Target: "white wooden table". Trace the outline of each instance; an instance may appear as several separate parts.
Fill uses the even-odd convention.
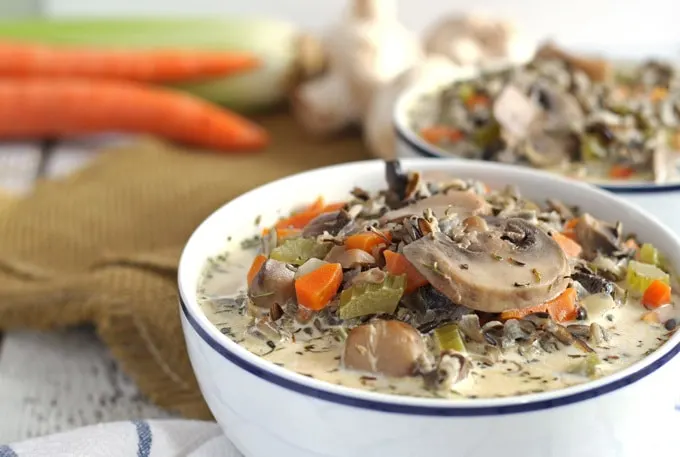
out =
[[[168,413],[152,405],[142,397],[132,382],[121,372],[109,353],[90,328],[48,333],[20,331],[5,334],[0,345],[0,444],[100,422],[128,419],[167,417]],[[0,188],[19,194],[29,192],[35,179],[40,176],[56,177],[71,172],[95,156],[95,148],[90,142],[57,145],[53,147],[37,144],[0,144]]]

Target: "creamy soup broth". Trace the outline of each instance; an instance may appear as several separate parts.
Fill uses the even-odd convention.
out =
[[[569,271],[574,272],[567,288],[578,287],[579,315],[558,324],[562,330],[568,329],[579,341],[561,342],[561,337],[536,341],[530,344],[523,338],[513,340],[508,320],[496,313],[478,312],[484,329],[484,322],[501,322],[505,324],[494,338],[492,330],[480,343],[462,332],[465,348],[459,351],[465,359],[466,369],[454,364],[454,374],[445,382],[446,373],[435,376],[437,370],[446,372],[440,337],[436,333],[441,323],[429,325],[427,321],[409,321],[402,312],[402,303],[391,317],[418,324],[419,333],[432,358],[412,374],[395,376],[375,370],[359,370],[345,366],[344,354],[348,331],[357,326],[372,321],[370,315],[358,320],[333,318],[333,303],[317,313],[308,313],[302,319],[291,303],[278,319],[272,323],[271,312],[254,306],[248,292],[247,275],[261,244],[253,241],[252,234],[242,234],[245,240],[241,248],[216,255],[207,262],[198,290],[199,304],[213,324],[226,336],[253,353],[277,365],[306,376],[334,384],[383,393],[423,397],[454,398],[485,398],[515,396],[560,389],[612,374],[637,362],[666,342],[677,326],[678,312],[673,304],[647,309],[641,303],[640,294],[624,292],[628,285],[626,275],[608,284],[617,289],[612,294],[602,293],[589,294],[574,278],[578,278],[589,288],[595,287],[573,267],[574,259],[570,259]],[[545,319],[547,314],[538,314],[514,320],[514,324],[527,319]],[[446,319],[453,323],[462,316],[457,315]],[[678,302],[674,289],[670,302]]]

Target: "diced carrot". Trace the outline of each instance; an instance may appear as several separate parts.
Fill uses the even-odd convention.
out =
[[[547,311],[556,322],[563,322],[575,320],[578,315],[577,296],[576,289],[572,288],[567,288],[564,292],[554,299],[546,303],[546,307]]]
[[[250,268],[247,274],[248,285],[250,285],[255,277],[262,267],[262,266],[267,259],[267,257],[261,254],[256,256],[252,263]]]
[[[628,166],[622,165],[613,165],[609,171],[609,177],[616,179],[626,179],[634,174],[634,169]]]
[[[421,137],[427,142],[433,144],[440,144],[445,141],[450,142],[455,142],[462,139],[463,135],[461,131],[457,129],[445,126],[433,126],[431,127],[423,128],[420,132]]]
[[[427,279],[408,261],[404,255],[390,250],[385,250],[384,254],[386,265],[386,270],[391,274],[397,276],[404,274],[406,274],[406,284],[405,293],[408,294],[413,292],[422,286],[428,284]]]
[[[306,208],[303,212],[318,212],[322,211],[325,205],[325,201],[323,197],[319,196],[310,206]]]
[[[575,288],[568,288],[556,298],[548,302],[534,306],[520,309],[514,309],[503,311],[500,316],[502,320],[515,319],[521,319],[530,314],[538,312],[545,312],[549,313],[552,319],[557,322],[563,322],[575,320],[578,315],[577,296]]]
[[[564,231],[573,231],[578,223],[580,219],[581,218],[574,218],[565,222],[564,227]]]
[[[345,245],[347,249],[360,249],[372,254],[374,248],[382,244],[386,245],[390,244],[392,238],[390,232],[384,232],[381,234],[371,231],[365,231],[348,237],[345,241]]]
[[[659,280],[654,280],[647,288],[643,294],[642,299],[642,304],[648,308],[657,308],[663,305],[670,303],[671,295],[671,287],[665,283]]]
[[[567,256],[574,257],[580,256],[582,249],[581,245],[569,237],[564,234],[557,232],[553,232],[551,236],[558,244]]]
[[[561,234],[568,238],[577,242],[578,242],[575,232],[575,228],[578,223],[580,219],[578,218],[574,218],[565,222],[564,227],[564,229]]]
[[[490,99],[486,95],[480,94],[475,94],[465,99],[465,104],[468,108],[472,108],[476,106],[486,106],[490,104]]]
[[[295,213],[288,217],[280,219],[276,224],[276,228],[293,228],[302,229],[313,219],[323,213],[335,211],[343,207],[346,203],[340,202],[330,204],[326,204],[323,197],[318,197],[313,203],[304,209]]]
[[[283,227],[279,228],[275,228],[277,236],[277,240],[280,240],[288,238],[295,237],[299,236],[302,232],[302,230],[297,228],[290,228]],[[264,228],[262,232],[262,236],[266,236],[270,232],[270,228]]]
[[[324,265],[313,271],[299,278],[295,282],[295,287],[298,304],[303,307],[316,311],[320,310],[327,306],[336,293],[340,286],[343,278],[342,267],[338,262]]]
[[[662,87],[654,87],[651,92],[650,94],[650,98],[652,102],[659,102],[665,100],[668,96],[668,90]]]

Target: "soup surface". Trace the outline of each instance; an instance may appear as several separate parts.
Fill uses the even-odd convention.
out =
[[[197,295],[204,312],[221,332],[256,355],[295,372],[335,384],[384,393],[426,397],[477,398],[512,396],[559,389],[611,374],[633,364],[663,344],[675,330],[680,317],[677,298],[672,289],[676,281],[664,259],[651,244],[641,244],[625,234],[620,224],[606,222],[552,200],[545,206],[523,199],[516,188],[490,192],[483,183],[462,181],[426,182],[419,173],[402,173],[397,162],[386,163],[388,188],[376,196],[355,188],[347,201],[328,205],[320,199],[256,237],[246,233],[241,247],[208,260]]]
[[[656,61],[645,62],[618,72],[593,71],[593,63],[575,62],[555,52],[539,55],[530,64],[507,71],[485,74],[474,80],[460,81],[423,95],[413,104],[408,115],[411,128],[425,141],[438,147],[442,152],[465,158],[521,164],[552,171],[589,181],[606,182],[649,182],[664,183],[680,181],[680,78],[674,66]]]

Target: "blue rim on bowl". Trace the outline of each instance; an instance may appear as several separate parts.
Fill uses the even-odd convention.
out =
[[[656,351],[658,355],[647,357],[653,359],[638,368],[634,365],[620,372],[595,381],[554,391],[517,397],[467,400],[448,400],[393,396],[344,387],[309,378],[271,363],[251,353],[224,335],[212,324],[201,310],[195,295],[195,287],[189,292],[183,285],[191,282],[183,279],[190,276],[185,258],[191,257],[190,247],[197,242],[204,227],[210,225],[222,208],[207,218],[192,234],[181,256],[178,277],[180,311],[198,337],[229,363],[264,381],[296,393],[336,404],[374,411],[421,416],[460,417],[471,417],[530,413],[577,403],[605,395],[634,384],[660,369],[680,353],[680,333]],[[306,175],[340,167],[348,169],[370,163],[365,161],[321,168],[280,179],[247,193],[227,204],[232,205],[246,201],[258,192],[266,192],[268,188],[286,185],[287,180],[302,179]],[[517,177],[536,175],[536,171],[528,168],[489,163],[490,170],[501,168]],[[660,225],[655,218],[644,211],[625,202],[619,202],[643,217]],[[585,187],[609,200],[615,197],[605,192],[578,182],[570,182],[571,186]],[[680,246],[680,241],[677,236],[662,226],[663,230]],[[557,175],[555,179],[565,182],[570,181]],[[424,160],[412,159],[416,164]]]
[[[454,160],[472,160],[452,156],[439,148],[424,141],[409,128],[406,117],[409,108],[419,96],[431,92],[441,86],[461,80],[461,78],[456,78],[441,82],[437,85],[427,84],[417,84],[404,91],[398,98],[395,104],[392,118],[393,128],[398,139],[406,145],[415,153],[425,158],[449,159]],[[595,183],[593,185],[611,192],[625,194],[659,193],[680,191],[680,182],[674,182],[661,184],[641,182],[629,183]]]

